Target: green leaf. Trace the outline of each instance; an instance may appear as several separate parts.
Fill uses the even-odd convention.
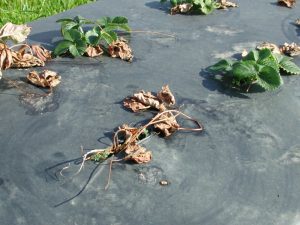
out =
[[[209,67],[208,69],[213,72],[226,72],[231,70],[232,68],[232,64],[234,63],[230,60],[222,59],[224,60],[221,60],[217,63]]]
[[[82,39],[82,33],[75,29],[69,29],[71,30],[66,30],[63,35],[64,39],[71,41],[79,40]]]
[[[63,22],[61,26],[61,28],[64,32],[65,31],[75,28],[77,29],[78,27],[78,23],[76,23],[72,21],[70,22]]]
[[[94,22],[83,17],[79,15],[79,16],[74,17],[74,19],[73,20],[79,24],[93,24]]]
[[[258,72],[258,68],[256,65],[255,61],[254,61],[248,60],[250,61],[243,61],[234,63],[232,69],[232,73],[235,80],[241,81],[246,79],[247,80],[252,80],[256,76]]]
[[[106,42],[108,45],[112,43],[114,41],[114,37],[112,37],[110,33],[103,30],[101,32],[101,38],[106,41]]]
[[[283,60],[279,63],[281,64],[279,65],[281,69],[282,69],[286,72],[290,74],[291,74],[295,75],[300,74],[300,68],[293,62],[289,60]]]
[[[244,61],[245,60],[252,60],[257,61],[259,59],[259,55],[257,50],[254,50],[250,51],[245,57],[244,56],[242,60]]]
[[[105,30],[109,31],[114,30],[127,31],[129,32],[131,30],[128,25],[129,24],[119,24],[109,23],[105,26]]]
[[[112,23],[121,24],[127,24],[128,23],[128,19],[124,17],[119,16],[114,18],[113,17]]]
[[[111,22],[111,18],[109,17],[103,17],[101,18],[97,20],[96,19],[96,24],[100,25],[101,26],[105,26],[109,23]]]
[[[69,46],[70,46],[74,43],[72,42],[67,40],[63,40],[62,42],[61,40],[55,48],[53,54],[56,56],[58,56],[67,52],[69,48]]]
[[[80,54],[81,55],[83,55],[84,54],[87,47],[87,45],[85,41],[81,40],[76,40],[75,43],[77,49]]]
[[[264,88],[266,90],[273,90],[277,88],[284,83],[278,71],[276,70],[272,67],[268,66],[264,66],[259,72],[257,76],[257,84]]]
[[[69,51],[72,56],[76,57],[77,56],[81,56],[81,55],[78,50],[77,51],[76,45],[72,44],[74,45],[70,45],[69,47]]]
[[[275,57],[272,53],[271,50],[264,48],[266,49],[263,49],[258,52],[259,54],[259,60],[258,58],[257,63],[265,66],[269,66],[273,68],[277,71],[279,72],[279,65],[276,58]]]
[[[95,29],[91,30],[90,30],[85,33],[85,36],[87,43],[94,46],[99,44],[100,38],[98,34],[95,30]]]

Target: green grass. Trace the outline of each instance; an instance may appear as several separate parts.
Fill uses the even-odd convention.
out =
[[[53,15],[64,11],[70,9],[79,5],[94,1],[95,0],[0,0],[0,26],[4,25],[7,22],[11,22],[17,24],[24,24],[42,17]]]

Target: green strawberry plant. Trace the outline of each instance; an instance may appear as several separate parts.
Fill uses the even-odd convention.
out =
[[[204,14],[206,15],[212,13],[214,10],[219,8],[221,4],[214,0],[170,0],[171,6],[172,4],[173,9],[177,7],[178,6],[185,4],[191,4],[191,8],[186,10],[182,9],[178,10],[182,13],[186,13],[189,12],[199,14]],[[161,0],[161,3],[163,3],[167,1],[168,0]]]
[[[61,19],[55,22],[61,23],[61,33],[64,39],[58,43],[53,53],[55,57],[64,54],[70,54],[74,57],[83,55],[89,46],[95,47],[100,45],[105,48],[106,47],[118,39],[117,31],[123,31],[130,32],[130,27],[128,26],[128,22],[127,18],[119,16],[113,18],[107,17],[103,17],[95,21],[84,18],[80,16],[77,16],[72,19],[68,18]]]
[[[247,55],[240,60],[235,61],[224,59],[213,65],[209,67],[209,71],[220,74],[231,80],[233,86],[242,89],[245,87],[249,89],[251,85],[256,84],[266,90],[273,90],[277,88],[284,83],[280,75],[280,71],[293,75],[300,74],[300,68],[296,64],[291,61],[292,58],[279,54],[273,53],[268,49],[263,49],[261,50],[254,50],[250,51]]]

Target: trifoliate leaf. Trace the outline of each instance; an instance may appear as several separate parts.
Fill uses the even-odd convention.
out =
[[[255,61],[243,61],[239,62],[233,63],[232,72],[234,79],[240,81],[246,79],[252,79],[257,75],[258,71]]]
[[[280,65],[281,70],[282,69],[286,72],[290,74],[291,74],[295,75],[300,74],[300,68],[293,62],[289,60],[283,60],[282,62],[281,60],[279,67]]]
[[[222,59],[224,60],[221,60],[217,63],[213,65],[208,68],[210,71],[217,72],[223,72],[227,71],[226,72],[231,70],[232,68],[232,64],[233,64],[231,60],[226,59]]]
[[[264,66],[259,72],[257,76],[257,84],[261,86],[263,88],[267,90],[273,90],[277,88],[284,83],[278,71],[276,70],[272,67],[268,66]]]
[[[5,40],[11,40],[17,43],[21,43],[21,42],[25,41],[31,30],[31,28],[26,25],[18,25],[8,22],[0,29],[0,39]]]
[[[278,71],[279,71],[279,66],[275,57],[272,53],[270,49],[265,49],[267,48],[263,49],[258,52],[259,56],[259,60],[258,58],[257,63],[265,66],[269,66],[273,68]]]
[[[82,33],[75,29],[71,29],[66,31],[65,32],[63,35],[63,36],[65,40],[74,41],[82,39]]]
[[[65,53],[69,50],[69,45],[70,47],[73,43],[72,41],[64,40],[62,41],[60,41],[54,50],[53,54],[56,56],[58,56]]]

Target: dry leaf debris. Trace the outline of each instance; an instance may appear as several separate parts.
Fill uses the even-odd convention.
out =
[[[142,90],[137,93],[133,94],[133,96],[129,97],[126,98],[123,103],[124,107],[131,109],[134,112],[142,111],[150,108],[162,111],[166,110],[166,108],[169,108],[176,103],[174,95],[171,92],[167,84],[166,86],[163,86],[161,91],[158,92],[156,96],[154,95],[150,92],[146,92]]]
[[[237,7],[239,6],[235,3],[225,0],[219,0],[219,5],[220,3],[219,9],[226,9],[232,7]]]
[[[8,39],[12,40],[17,43],[21,43],[21,42],[25,41],[31,30],[31,28],[26,25],[18,25],[8,22],[0,29],[0,37],[2,40],[6,40]]]
[[[60,83],[61,79],[61,78],[56,72],[48,70],[45,70],[40,73],[39,73],[35,71],[30,72],[27,76],[27,79],[33,84],[40,87],[47,88],[52,88],[56,86]]]
[[[43,66],[46,64],[42,60],[32,55],[32,54],[33,53],[25,51],[29,48],[27,46],[23,46],[17,51],[12,51],[12,54],[13,62],[11,67],[14,68],[26,68],[38,66]]]
[[[120,38],[116,41],[114,41],[109,45],[108,50],[109,53],[111,57],[115,58],[118,57],[122,59],[123,60],[127,61],[132,62],[133,58],[133,56],[132,51],[128,44],[127,40],[123,39],[125,38]]]
[[[300,25],[300,19],[296,19],[295,23],[296,25]]]
[[[274,54],[275,53],[281,54],[281,52],[278,46],[275,44],[268,42],[263,42],[255,47],[257,48],[255,49],[261,50],[266,48],[271,50]]]
[[[291,8],[296,4],[296,0],[278,0],[278,4],[282,6],[287,6],[285,7]]]
[[[13,60],[12,53],[10,49],[9,50],[8,46],[2,43],[0,43],[0,69],[3,70],[7,69],[12,66]]]
[[[280,47],[280,51],[284,54],[290,56],[295,56],[300,55],[300,46],[293,42],[294,43],[288,44],[290,43],[285,43]]]
[[[47,60],[51,60],[52,56],[51,55],[51,51],[47,50],[47,49],[40,45],[33,45],[29,46],[31,47],[33,55],[35,56],[44,62],[49,61]]]
[[[180,4],[171,8],[171,15],[174,15],[178,13],[186,13],[190,11],[192,9],[193,5],[194,4],[188,3],[182,3],[184,4]]]
[[[88,46],[85,52],[85,55],[89,57],[96,57],[101,55],[105,52],[103,50],[100,46],[100,45],[96,46]]]

